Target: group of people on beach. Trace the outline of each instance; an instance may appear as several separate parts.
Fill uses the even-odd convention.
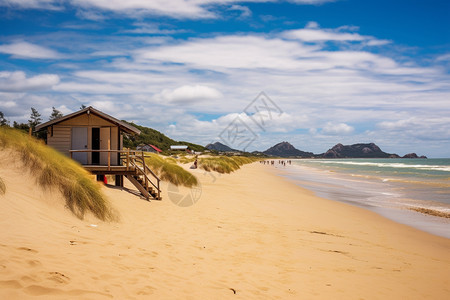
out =
[[[275,165],[276,160],[262,160],[264,161],[261,161],[259,162],[265,165],[267,164],[270,165]],[[280,164],[284,166],[288,165],[287,164],[291,165],[291,160],[278,160],[278,164]]]

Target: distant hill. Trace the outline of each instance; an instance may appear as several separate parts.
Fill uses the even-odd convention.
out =
[[[216,143],[209,144],[204,147],[210,150],[213,150],[221,152],[240,152],[240,151],[230,148],[230,147],[219,142],[214,142]]]
[[[396,158],[400,157],[396,154],[392,154],[384,152],[376,145],[373,143],[364,144],[364,143],[349,145],[343,145],[339,143],[330,149],[326,152],[317,156],[327,158]]]
[[[187,142],[180,141],[176,141],[170,138],[158,131],[154,129],[142,126],[127,122],[129,124],[135,127],[141,131],[141,134],[138,136],[124,136],[124,147],[134,149],[140,144],[151,144],[159,148],[164,151],[168,150],[171,145],[188,145],[191,150],[198,151],[204,151],[205,147],[195,144]]]
[[[289,143],[287,142],[282,142],[277,144],[263,152],[264,154],[272,156],[283,157],[300,157],[309,158],[314,156],[315,155],[311,152],[307,152],[303,151],[297,149]]]
[[[419,158],[424,158],[426,159],[427,157],[423,155],[421,156],[419,156],[415,153],[410,153],[405,155],[401,158],[414,158],[412,159]]]

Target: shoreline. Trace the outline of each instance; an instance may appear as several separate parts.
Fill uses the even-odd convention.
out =
[[[277,175],[288,180],[301,187],[311,191],[319,197],[348,204],[374,212],[386,218],[432,234],[450,239],[450,225],[449,214],[438,210],[434,210],[431,205],[438,205],[441,203],[435,202],[427,202],[428,207],[420,207],[419,204],[426,205],[423,202],[411,201],[391,188],[385,186],[380,182],[359,180],[354,178],[354,174],[347,174],[301,165],[293,164],[292,166],[286,167],[275,166],[272,170]]]
[[[10,169],[0,171],[7,187],[6,194],[0,197],[0,271],[0,298],[25,299],[37,296],[61,299],[160,298],[196,299],[203,298],[227,299],[233,297],[241,299],[346,299],[373,298],[444,299],[450,294],[449,278],[450,270],[450,240],[423,232],[387,219],[373,212],[346,204],[318,197],[311,192],[269,171],[258,163],[252,163],[231,174],[208,173],[198,169],[192,171],[200,181],[201,197],[190,207],[179,207],[171,201],[168,184],[163,184],[163,201],[145,201],[131,193],[111,186],[104,187],[103,191],[122,216],[119,223],[105,223],[90,217],[84,220],[77,219],[61,206],[54,206],[59,197],[54,190],[51,198],[32,183],[32,176]],[[29,189],[23,189],[20,179],[30,183]],[[189,193],[190,189],[178,188],[177,193]]]

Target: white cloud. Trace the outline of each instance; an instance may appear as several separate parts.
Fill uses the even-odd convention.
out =
[[[0,73],[0,91],[7,92],[22,92],[31,91],[46,90],[59,83],[59,76],[54,74],[42,74],[27,78],[25,73],[21,71],[17,71],[13,72],[4,71]]]
[[[450,53],[446,53],[448,54],[441,55],[436,58],[436,61],[450,61]]]
[[[127,1],[119,0],[72,0],[70,4],[87,9],[91,7],[108,11],[112,11],[118,13],[123,13],[137,15],[147,14],[166,15],[177,18],[211,18],[215,16],[212,12],[204,8],[203,5],[217,3],[217,1],[196,1],[174,0],[169,1],[163,0],[154,0],[150,1],[142,0]]]
[[[190,40],[177,45],[155,48],[155,47],[137,50],[135,54],[136,59],[141,62],[156,60],[159,61],[188,64],[195,67],[215,69],[220,68],[232,69],[235,68],[247,68],[251,69],[260,68],[289,69],[302,68],[302,65],[308,65],[309,61],[296,61],[295,58],[304,55],[308,57],[314,47],[301,45],[295,42],[285,41],[278,39],[272,39],[256,36],[232,36],[222,36],[211,38]]]
[[[354,32],[360,29],[356,26],[350,26],[346,25],[333,29],[321,29],[318,23],[311,20],[305,27],[301,29],[289,30],[282,33],[282,36],[287,39],[300,40],[304,42],[330,42],[328,41],[337,42],[357,42],[362,43],[366,46],[382,46],[391,43],[391,41],[385,40],[379,40],[371,36],[364,36]]]
[[[313,21],[309,21],[311,22],[308,22],[306,26],[305,27],[305,28],[310,29],[318,29],[320,26],[317,22]]]
[[[155,96],[155,98],[176,103],[183,103],[190,104],[202,101],[218,99],[223,97],[222,93],[216,89],[207,86],[199,85],[184,85],[173,90],[165,89],[159,94]]]
[[[251,16],[252,14],[251,10],[248,7],[240,5],[233,5],[228,9],[231,10],[236,10],[241,12],[240,18],[246,18]]]
[[[194,19],[217,18],[218,16],[214,10],[218,7],[228,4],[247,2],[240,0],[176,0],[131,0],[127,1],[119,0],[0,0],[0,6],[8,6],[29,9],[47,9],[54,10],[63,9],[65,5],[69,4],[80,9],[78,13],[78,17],[94,20],[99,20],[103,18],[102,15],[92,10],[94,9],[122,14],[126,14],[129,16],[138,18],[148,14],[168,16],[175,18],[189,18]],[[288,2],[304,5],[316,5],[337,0],[291,0]],[[249,16],[251,13],[247,7],[242,6],[235,4],[234,7],[242,12],[242,17]],[[278,0],[252,0],[249,2],[275,2]]]
[[[334,2],[339,0],[287,0],[290,2],[300,4],[307,4],[316,5],[325,3],[330,2]]]
[[[101,21],[105,19],[106,18],[101,12],[90,9],[78,9],[77,13],[76,14],[78,18],[94,21]]]
[[[19,41],[11,44],[6,44],[0,45],[0,53],[10,54],[13,58],[34,59],[60,59],[64,57],[57,52],[48,48],[37,45],[23,41]]]
[[[378,122],[377,127],[382,129],[385,135],[404,140],[405,144],[412,140],[432,140],[448,142],[450,139],[450,117],[446,116],[440,116],[436,114],[430,114],[426,113],[420,117],[415,116],[411,116],[394,120]]]
[[[391,41],[387,40],[379,40],[375,39],[371,39],[366,42],[367,47],[368,46],[383,46],[391,43]]]
[[[286,31],[283,36],[289,39],[298,39],[306,42],[329,41],[361,41],[366,39],[366,38],[356,33],[337,32],[329,31],[318,29],[311,29],[301,29]]]
[[[0,0],[0,6],[7,6],[23,8],[30,9],[28,8],[35,9],[39,9],[58,10],[62,8],[60,5],[62,1],[54,0]]]
[[[122,31],[125,33],[146,34],[155,34],[168,35],[187,32],[185,31],[187,30],[179,29],[164,29],[160,28],[160,25],[151,23],[139,22],[137,22],[132,25],[136,27],[135,29],[126,30]]]
[[[354,132],[354,128],[344,123],[335,124],[331,122],[328,122],[323,128],[321,132],[326,135],[348,135],[353,133]]]

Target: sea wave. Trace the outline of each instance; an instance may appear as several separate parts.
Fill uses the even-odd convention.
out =
[[[450,166],[446,165],[415,165],[400,163],[394,163],[372,162],[366,162],[346,161],[318,161],[318,163],[325,164],[347,165],[366,166],[370,166],[384,168],[405,168],[422,170],[439,171],[450,172]]]

